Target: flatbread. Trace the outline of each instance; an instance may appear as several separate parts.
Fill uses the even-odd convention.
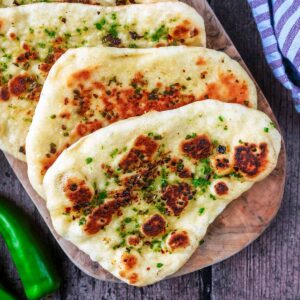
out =
[[[208,100],[190,104],[177,109],[161,112],[153,112],[137,117],[121,121],[99,130],[80,140],[62,153],[46,174],[44,181],[44,188],[47,198],[47,206],[50,213],[53,225],[58,234],[70,241],[115,276],[130,284],[140,286],[154,283],[175,272],[188,260],[205,234],[208,226],[222,212],[226,205],[246,191],[256,182],[264,179],[276,166],[281,144],[281,136],[267,115],[259,111],[239,105]]]
[[[96,46],[100,45],[120,47],[142,47],[142,48],[180,44],[199,46],[205,46],[205,31],[202,17],[192,8],[181,2],[165,2],[163,3],[131,5],[130,6],[104,7],[80,4],[52,3],[46,3],[27,5],[11,8],[0,9],[0,148],[5,151],[20,159],[25,161],[25,140],[45,78],[54,62],[69,48],[75,48],[85,46]]]
[[[56,64],[51,71],[46,81],[36,113],[27,139],[26,146],[29,178],[33,186],[41,196],[44,196],[42,188],[42,181],[44,174],[62,151],[83,136],[109,124],[119,120],[139,115],[152,110],[166,110],[179,107],[189,103],[207,98],[215,98],[225,101],[242,103],[256,109],[257,103],[257,95],[255,86],[249,76],[239,64],[223,53],[208,49],[182,46],[151,49],[110,49],[104,48],[90,49],[84,48],[68,51]]]
[[[45,1],[39,0],[0,0],[0,8],[3,7],[9,7],[23,5],[36,3],[45,2],[60,2],[75,3],[90,4],[106,6],[131,5],[129,4],[141,4],[152,3],[170,1],[168,0],[49,0]],[[172,0],[175,1],[177,0]]]

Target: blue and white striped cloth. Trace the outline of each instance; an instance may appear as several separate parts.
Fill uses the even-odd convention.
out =
[[[300,0],[248,0],[260,34],[266,58],[268,63],[277,79],[288,89],[292,92],[296,110],[300,113]]]

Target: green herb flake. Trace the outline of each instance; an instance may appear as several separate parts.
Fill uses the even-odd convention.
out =
[[[44,43],[38,43],[38,47],[42,48],[42,49],[46,48],[46,44]]]
[[[151,36],[151,40],[154,42],[156,42],[163,38],[167,38],[168,30],[165,25],[161,25]]]
[[[159,240],[153,240],[151,243],[150,248],[155,252],[160,252],[162,248],[161,241]]]
[[[264,130],[264,132],[268,133],[269,132],[269,128],[267,127],[265,127]]]
[[[199,246],[203,244],[205,242],[203,239],[201,241],[200,239]]]
[[[96,29],[98,30],[102,30],[104,25],[106,24],[106,21],[103,17],[99,22],[95,24]]]
[[[88,159],[87,157],[85,161],[87,165],[88,164],[89,164],[93,162],[93,158],[92,157],[88,157]]]
[[[104,201],[107,197],[107,192],[105,191],[100,191],[97,198],[100,202],[101,201],[100,205],[101,203],[102,205]]]
[[[124,219],[124,222],[127,224],[131,222],[132,222],[132,218],[128,217]]]
[[[210,181],[204,178],[200,178],[202,177],[198,178],[194,178],[192,181],[193,186],[196,187],[201,187],[206,188],[210,183]]]
[[[157,265],[157,268],[159,268],[163,267],[163,264],[161,263],[157,263],[156,267]]]
[[[119,150],[117,147],[116,149],[115,149],[110,153],[110,157],[113,158],[118,154]]]
[[[202,215],[204,213],[205,209],[206,208],[202,207],[198,210],[199,215]]]
[[[212,194],[209,195],[212,200],[216,200],[216,197]]]
[[[79,225],[81,226],[85,224],[86,223],[86,219],[83,217],[79,219]]]
[[[193,138],[194,138],[198,135],[195,133],[190,134],[186,135],[185,139],[187,140]]]
[[[117,26],[118,27],[120,25],[116,24],[112,24],[108,31],[109,35],[110,33],[112,37],[117,38],[118,36]]]
[[[46,28],[44,30],[46,34],[50,37],[55,37],[56,36],[56,32],[52,30],[50,30]]]
[[[224,117],[223,116],[219,116],[218,118],[222,123],[224,121]]]

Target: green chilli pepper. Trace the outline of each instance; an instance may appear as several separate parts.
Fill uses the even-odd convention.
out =
[[[36,236],[26,217],[16,206],[9,202],[2,199],[0,199],[0,233],[4,239],[16,267],[24,288],[27,298],[31,300],[39,299],[44,296],[56,290],[60,284],[60,279],[54,267],[54,265],[50,257],[49,251],[44,244],[44,242],[39,240]],[[4,299],[10,299],[8,293],[4,290],[0,288],[0,299],[2,299],[1,295],[6,292],[8,296]]]
[[[3,300],[17,300],[17,298],[11,294],[0,284],[0,299]]]

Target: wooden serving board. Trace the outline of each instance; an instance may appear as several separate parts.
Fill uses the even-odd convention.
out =
[[[286,170],[286,155],[283,141],[276,169],[263,181],[256,184],[247,192],[237,199],[233,201],[215,221],[211,224],[205,237],[204,242],[195,252],[187,263],[177,272],[170,277],[174,277],[192,272],[221,261],[231,256],[240,251],[257,238],[267,227],[275,216],[280,206],[284,189]],[[76,266],[89,275],[102,280],[119,282],[120,281],[103,269],[98,263],[94,262],[85,254],[72,244],[61,237],[54,231],[49,214],[46,208],[45,201],[38,196],[31,186],[27,174],[27,168],[26,164],[6,155],[8,161],[45,221],[54,236],[66,254],[73,262]],[[225,52],[232,58],[236,60],[249,72],[246,67],[239,54],[216,17],[206,0],[187,0],[186,2],[195,8],[204,19],[206,28],[207,38],[207,47]],[[270,116],[273,121],[278,124],[267,101],[257,84],[256,84],[258,95],[258,108]]]

